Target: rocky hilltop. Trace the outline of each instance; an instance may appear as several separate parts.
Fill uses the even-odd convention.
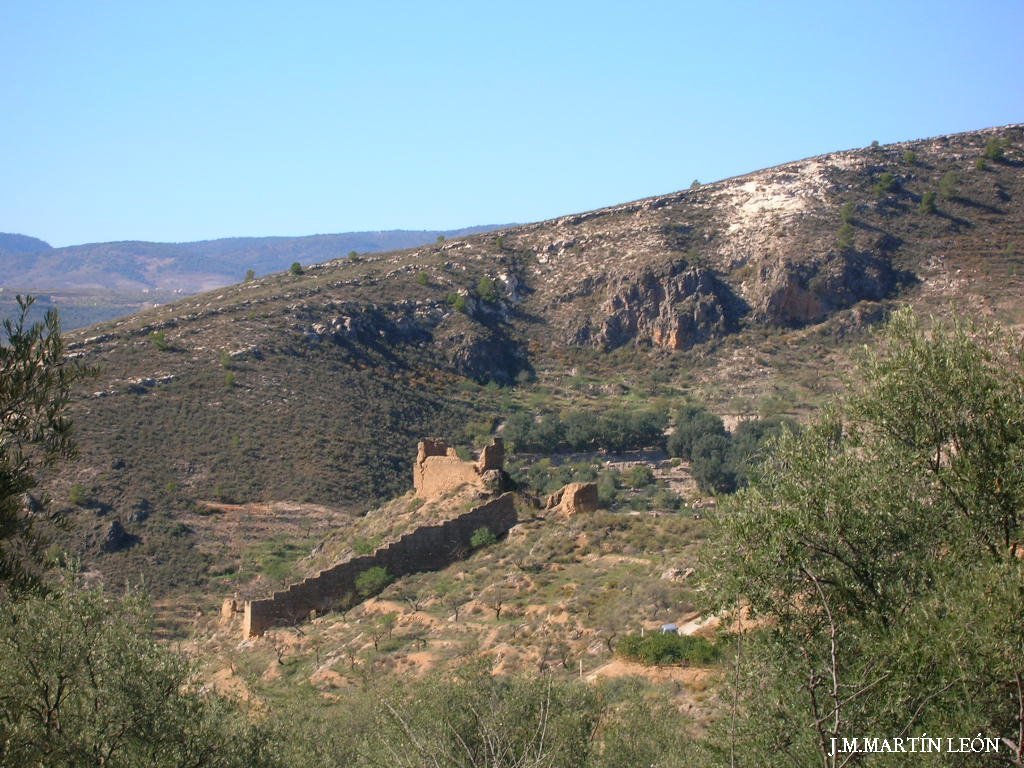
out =
[[[48,480],[48,490],[77,522],[80,539],[98,544],[115,516],[142,542],[114,556],[125,569],[166,568],[172,586],[216,574],[224,542],[196,540],[195,527],[180,522],[199,498],[243,503],[287,500],[321,504],[352,512],[407,488],[406,467],[420,435],[488,431],[514,408],[579,401],[593,407],[652,397],[698,397],[723,413],[801,411],[833,392],[853,344],[896,303],[909,303],[926,312],[964,311],[1012,325],[1021,323],[1020,285],[1024,236],[1024,126],[1015,126],[833,153],[649,199],[397,252],[330,261],[297,274],[270,275],[74,333],[69,338],[72,354],[101,371],[78,395],[72,412],[85,450],[69,471]]]

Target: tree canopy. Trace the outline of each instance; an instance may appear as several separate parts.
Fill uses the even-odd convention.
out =
[[[718,724],[725,737],[715,742],[738,765],[842,765],[851,756],[831,753],[832,738],[919,736],[923,733],[1001,738],[1002,756],[1021,763],[1024,696],[1024,586],[1020,514],[1024,497],[1024,360],[1020,341],[992,328],[934,321],[929,329],[909,311],[897,312],[880,336],[878,346],[863,353],[852,393],[799,435],[786,431],[747,489],[724,501],[714,519],[716,532],[705,554],[707,587],[717,608],[733,608],[752,630],[737,636],[732,712]],[[958,755],[918,756],[956,766]]]
[[[37,523],[43,505],[39,502],[26,504],[25,494],[35,487],[37,471],[72,452],[71,425],[65,415],[72,383],[83,374],[83,370],[65,359],[58,314],[52,310],[48,311],[41,322],[29,323],[28,318],[34,299],[18,296],[19,316],[3,322],[3,337],[0,341],[0,594],[6,590],[18,591],[38,583],[43,543]]]

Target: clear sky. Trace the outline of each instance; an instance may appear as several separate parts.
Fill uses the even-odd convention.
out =
[[[822,152],[1024,121],[1024,2],[1020,0],[961,2],[682,2],[386,2],[132,2],[0,0],[0,230],[41,237],[55,245],[125,239],[179,241],[241,235],[293,235],[356,230],[441,228],[542,219],[684,188],[694,179],[709,181]]]

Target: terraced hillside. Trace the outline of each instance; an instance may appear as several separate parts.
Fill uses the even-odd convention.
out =
[[[646,200],[404,251],[326,262],[297,275],[277,273],[71,334],[72,353],[101,372],[81,389],[72,408],[83,453],[45,486],[72,525],[64,538],[107,577],[146,574],[152,587],[165,595],[201,586],[214,596],[225,574],[264,565],[267,551],[240,562],[226,554],[236,544],[189,522],[204,513],[197,500],[237,503],[291,502],[306,511],[255,533],[274,552],[313,545],[325,515],[340,521],[408,488],[416,440],[427,435],[481,439],[510,414],[697,400],[724,414],[805,413],[837,389],[852,350],[893,305],[907,303],[933,314],[957,310],[1016,326],[1024,320],[1020,296],[1024,241],[1024,127],[1010,127],[834,153]],[[103,546],[114,518],[119,518],[135,546]]]

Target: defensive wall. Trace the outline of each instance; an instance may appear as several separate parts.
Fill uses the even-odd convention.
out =
[[[407,533],[397,540],[376,550],[373,554],[347,560],[274,594],[268,598],[244,602],[243,637],[248,638],[260,635],[267,629],[276,626],[289,626],[308,619],[312,611],[319,613],[350,607],[361,599],[356,590],[356,580],[359,574],[375,566],[384,567],[393,579],[416,572],[439,570],[468,555],[471,549],[470,540],[476,530],[484,526],[497,536],[505,534],[517,521],[513,493],[506,493],[471,509],[459,516],[434,525],[424,526]],[[428,458],[447,458],[447,452],[441,456],[430,454]],[[453,466],[449,461],[438,466],[444,468]],[[474,462],[460,462],[475,467]],[[432,473],[428,469],[426,476],[431,479]],[[440,474],[450,477],[446,469]]]

